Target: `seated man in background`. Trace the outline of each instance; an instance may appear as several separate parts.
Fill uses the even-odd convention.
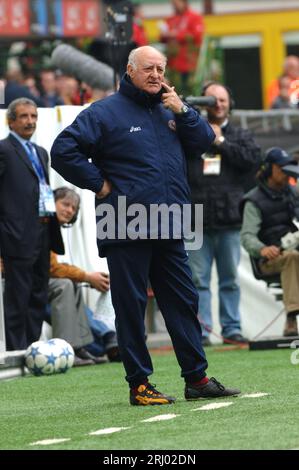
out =
[[[290,77],[286,75],[283,75],[278,78],[278,81],[279,93],[271,104],[271,109],[281,109],[294,108],[295,106],[296,105],[292,104],[290,95],[289,91],[290,89],[291,81]]]
[[[243,211],[243,223],[241,233],[241,242],[250,256],[258,259],[260,269],[262,273],[267,274],[279,273],[283,292],[283,300],[287,316],[283,336],[297,336],[298,332],[296,316],[299,312],[299,254],[298,250],[282,251],[281,244],[281,238],[289,232],[296,232],[297,228],[293,221],[294,218],[299,218],[299,192],[289,184],[289,175],[295,176],[298,171],[297,162],[281,148],[274,147],[267,150],[264,164],[257,176],[258,185],[246,194],[241,205]]]
[[[102,322],[92,320],[92,313],[84,304],[82,293],[78,282],[86,282],[103,294],[110,289],[109,274],[97,272],[87,272],[75,266],[59,262],[56,254],[52,250],[50,261],[50,276],[48,298],[51,310],[51,322],[53,330],[53,337],[58,337],[66,340],[73,346],[75,353],[75,365],[84,365],[106,362],[103,358],[97,356],[106,353],[110,361],[119,361],[119,355],[115,330],[113,331]],[[80,203],[80,196],[70,188],[63,187],[55,190],[54,194],[58,221],[61,226],[71,225],[76,221]],[[95,352],[96,356],[91,353]]]

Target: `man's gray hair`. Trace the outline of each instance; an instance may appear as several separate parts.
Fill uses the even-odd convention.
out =
[[[74,224],[77,219],[80,206],[80,203],[81,199],[78,193],[71,188],[64,186],[63,187],[59,187],[57,188],[53,191],[54,195],[55,203],[57,200],[64,199],[70,199],[76,206],[76,211],[72,219],[66,224],[63,226],[68,226]]]
[[[136,48],[131,51],[128,57],[128,65],[131,65],[135,71],[137,67],[137,63],[136,56],[140,53],[140,49],[144,47],[152,47],[150,46],[142,46],[137,48]],[[157,49],[153,48],[151,49],[154,49],[161,54],[161,56],[164,61],[164,65],[166,68],[167,60],[167,59],[165,55]]]
[[[16,113],[16,108],[20,105],[26,105],[35,106],[33,107],[37,108],[37,106],[35,102],[28,98],[22,97],[14,100],[10,103],[7,109],[7,119],[11,121],[15,121],[17,116]]]

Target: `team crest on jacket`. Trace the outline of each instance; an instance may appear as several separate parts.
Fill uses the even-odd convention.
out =
[[[169,128],[173,131],[176,131],[176,122],[173,120],[169,120],[168,123]]]

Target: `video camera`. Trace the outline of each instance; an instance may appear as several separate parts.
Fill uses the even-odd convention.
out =
[[[106,5],[106,19],[107,27],[106,38],[114,45],[125,45],[130,42],[132,38],[133,28],[133,5],[131,1],[127,0],[103,0]]]
[[[208,107],[212,107],[216,106],[217,101],[215,97],[213,96],[188,96],[182,99],[191,106]]]

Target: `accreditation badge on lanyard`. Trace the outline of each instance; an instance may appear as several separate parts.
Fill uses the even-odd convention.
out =
[[[44,206],[45,211],[49,213],[55,213],[56,211],[54,196],[53,192],[51,188],[48,184],[44,183],[43,183],[41,184],[40,185],[40,189]]]
[[[218,154],[212,155],[206,153],[202,155],[203,163],[203,174],[206,175],[220,175],[221,169],[221,156],[222,155]]]

